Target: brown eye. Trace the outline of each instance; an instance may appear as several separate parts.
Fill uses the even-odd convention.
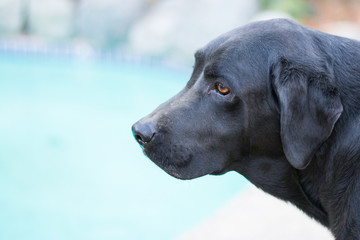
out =
[[[230,91],[229,88],[226,87],[220,83],[216,83],[216,89],[219,93],[223,95],[227,95]]]

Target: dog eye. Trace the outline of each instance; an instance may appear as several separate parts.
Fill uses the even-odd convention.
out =
[[[219,93],[223,95],[227,95],[230,91],[229,88],[226,87],[220,83],[216,83],[216,89]]]

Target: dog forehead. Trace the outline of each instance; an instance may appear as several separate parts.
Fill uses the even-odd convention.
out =
[[[234,40],[213,48],[211,52],[205,53],[205,57],[203,59],[204,63],[203,73],[204,71],[205,76],[220,77],[224,78],[233,82],[241,83],[245,79],[251,79],[261,74],[265,74],[268,69],[267,58],[268,60],[268,53],[262,49],[262,50],[257,49],[256,45],[254,50],[250,49],[254,47],[248,47],[246,42],[236,41]]]
[[[304,32],[308,33],[302,25],[287,19],[274,19],[272,20],[253,22],[243,26],[234,29],[219,36],[211,41],[200,50],[200,52],[207,56],[219,56],[221,52],[227,49],[244,50],[248,49],[251,46],[256,47],[261,46],[262,48],[267,47],[273,48],[294,47],[290,46],[295,42],[301,42],[300,39],[304,38]]]
[[[287,19],[277,19],[275,20],[254,22],[225,33],[216,38],[195,53],[196,62],[194,70],[196,78],[191,79],[192,84],[200,75],[200,73],[210,73],[209,76],[217,76],[224,77],[232,82],[242,85],[242,84],[251,85],[267,79],[271,63],[277,60],[280,55],[297,55],[299,50],[304,51],[302,46],[308,42],[303,41],[307,31],[300,25]]]

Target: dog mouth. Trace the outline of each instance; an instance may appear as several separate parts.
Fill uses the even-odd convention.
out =
[[[163,139],[156,138],[149,143],[144,146],[143,152],[148,158],[169,175],[178,179],[186,180],[200,177],[208,174],[215,175],[221,175],[227,172],[227,171],[218,165],[216,161],[212,161],[207,158],[205,153],[197,151],[197,149],[181,143],[177,143],[175,144],[170,140],[167,141]]]
[[[173,150],[163,151],[153,151],[149,149],[144,148],[144,154],[149,158],[156,164],[161,168],[165,170],[166,169],[170,169],[168,170],[175,169],[181,169],[185,168],[189,166],[192,160],[192,154],[184,154],[180,155],[174,154]]]
[[[171,176],[178,179],[183,180],[189,180],[203,176],[213,172],[209,169],[208,165],[203,163],[204,159],[199,158],[199,153],[191,151],[194,150],[184,145],[176,144],[172,144],[161,142],[154,142],[147,145],[143,149],[143,153],[154,163],[165,172]]]

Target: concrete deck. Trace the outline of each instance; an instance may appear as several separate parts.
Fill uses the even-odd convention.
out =
[[[181,236],[176,240],[200,240],[204,239],[209,240],[233,240],[237,239],[252,240],[279,240],[283,239],[300,240],[306,239],[327,240],[333,240],[334,238],[328,230],[315,221],[306,216],[305,214],[289,203],[284,202],[273,197],[250,185],[248,188],[240,193],[236,196],[209,218]]]

